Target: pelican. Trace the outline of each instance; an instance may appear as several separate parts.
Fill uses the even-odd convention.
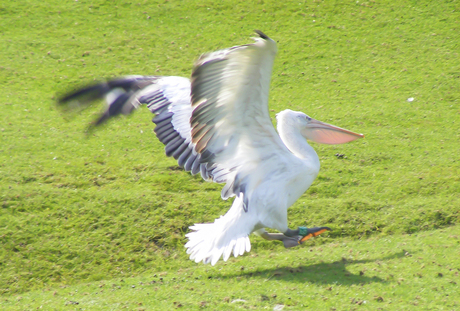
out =
[[[268,240],[282,241],[286,248],[301,245],[306,239],[331,229],[327,227],[299,227],[293,230],[288,227],[287,210],[310,186],[318,174],[320,167],[318,155],[307,140],[324,144],[343,144],[364,136],[314,119],[304,113],[287,109],[276,114],[277,126],[276,132],[269,115],[268,104],[269,87],[274,59],[277,52],[277,43],[259,30],[254,43],[237,46],[202,55],[195,63],[190,79],[176,76],[129,76],[87,86],[64,96],[58,101],[62,105],[83,105],[104,97],[109,107],[93,125],[97,126],[117,114],[128,114],[144,103],[154,115],[156,137],[165,145],[165,155],[175,157],[179,166],[192,174],[200,173],[204,180],[225,184],[221,192],[222,199],[235,198],[227,213],[211,223],[192,225],[187,235],[188,241],[185,245],[191,260],[215,265],[221,257],[226,262],[232,253],[236,257],[250,251],[251,247],[249,235],[255,233]],[[275,229],[280,233],[268,233],[265,228]]]

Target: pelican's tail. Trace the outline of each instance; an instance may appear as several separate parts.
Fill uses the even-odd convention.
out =
[[[248,230],[247,226],[241,223],[241,219],[232,217],[231,209],[226,215],[216,219],[214,223],[196,224],[190,227],[192,231],[185,236],[190,240],[186,244],[187,254],[190,254],[190,259],[196,262],[211,263],[213,266],[222,257],[226,262],[232,253],[236,257],[250,251],[251,247],[250,241],[248,236],[252,230]]]

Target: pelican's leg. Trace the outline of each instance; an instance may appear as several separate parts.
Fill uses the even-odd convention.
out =
[[[291,237],[295,236],[299,236],[300,230],[300,228],[306,228],[304,227],[299,227],[298,229],[294,229],[294,230],[288,228],[284,233],[284,235]]]
[[[282,241],[285,247],[285,248],[289,248],[294,247],[300,245],[299,241],[303,237],[298,235],[292,236],[288,236],[284,234],[280,233],[269,233],[264,229],[263,228],[253,232],[256,234],[267,240],[273,241],[274,240]]]
[[[297,246],[301,244],[308,239],[312,237],[315,237],[324,232],[331,229],[327,227],[316,227],[312,228],[300,227],[294,230],[288,228],[284,233],[285,234],[279,233],[269,233],[263,228],[253,232],[258,235],[267,240],[273,241],[274,240],[282,241],[285,247],[285,248],[289,248]]]

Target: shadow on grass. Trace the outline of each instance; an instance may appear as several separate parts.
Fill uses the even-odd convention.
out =
[[[223,279],[239,277],[248,279],[253,278],[264,278],[267,280],[282,280],[292,282],[306,282],[322,284],[339,284],[344,285],[363,284],[379,282],[387,282],[379,277],[370,277],[366,276],[364,271],[355,274],[347,270],[347,265],[363,264],[401,258],[405,257],[405,252],[403,251],[378,259],[371,259],[353,260],[342,258],[342,260],[328,263],[323,262],[310,265],[287,266],[269,269],[260,269],[256,271],[242,271],[238,273],[226,274],[221,276]]]

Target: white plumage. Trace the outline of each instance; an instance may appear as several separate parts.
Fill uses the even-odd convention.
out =
[[[250,251],[249,235],[254,232],[269,240],[281,240],[287,248],[298,245],[310,235],[316,235],[330,228],[301,228],[294,230],[288,229],[287,210],[309,187],[317,176],[320,166],[318,156],[307,140],[330,144],[345,143],[364,136],[313,119],[301,112],[285,110],[277,115],[277,133],[272,124],[268,110],[269,85],[273,63],[277,50],[276,43],[258,30],[254,43],[230,48],[201,56],[196,63],[190,80],[182,77],[132,76],[90,86],[63,97],[61,103],[86,100],[86,102],[105,96],[109,105],[107,110],[94,125],[98,125],[112,116],[121,113],[129,113],[141,104],[146,104],[156,116],[153,120],[157,136],[165,145],[166,154],[177,159],[180,166],[194,174],[200,172],[204,179],[225,184],[221,193],[222,199],[235,198],[229,211],[211,224],[194,224],[186,236],[189,240],[185,245],[192,261],[215,264],[222,256],[225,261],[232,255],[237,256]],[[282,234],[267,233],[264,228],[274,228]]]

